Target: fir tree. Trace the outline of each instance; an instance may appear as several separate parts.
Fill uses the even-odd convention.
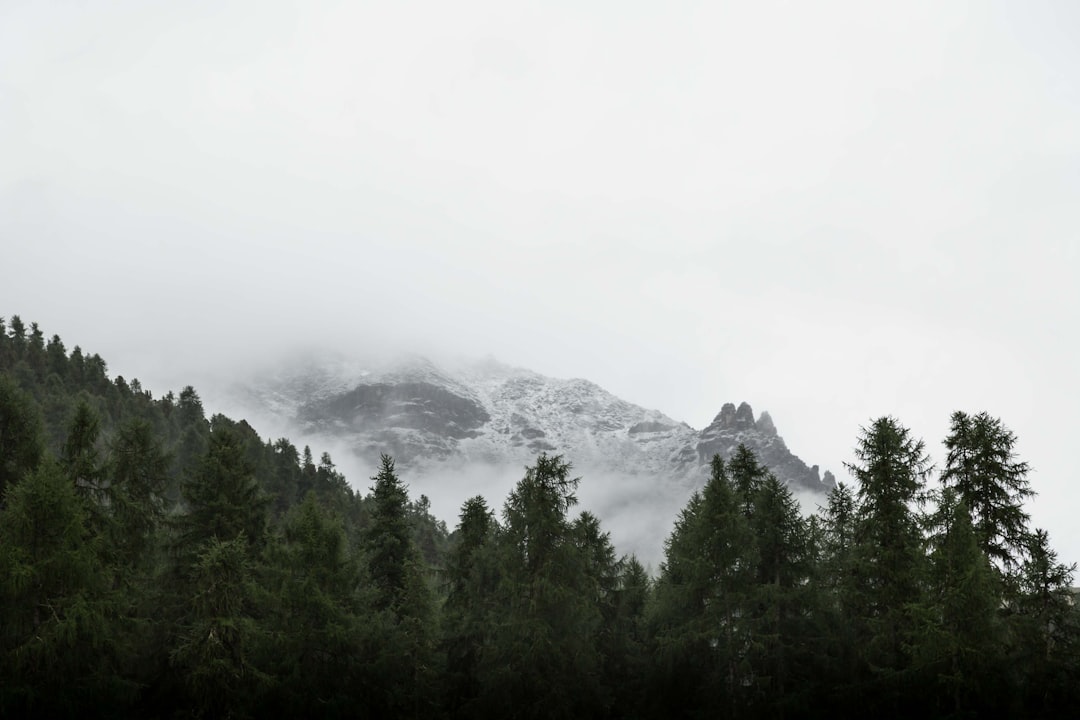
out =
[[[971,514],[978,545],[994,564],[1004,580],[1010,584],[1023,558],[1028,532],[1029,516],[1023,507],[1024,502],[1034,495],[1026,478],[1029,469],[1027,463],[1016,460],[1014,449],[1017,437],[997,419],[984,412],[971,416],[957,411],[951,418],[950,433],[945,442],[948,453],[941,481],[944,486],[955,489],[959,499]]]
[[[846,466],[858,483],[858,507],[856,519],[852,570],[854,574],[852,610],[857,627],[857,637],[865,666],[875,670],[870,689],[883,704],[879,708],[886,713],[901,711],[903,676],[910,663],[909,650],[914,623],[910,608],[921,599],[924,553],[921,533],[914,506],[921,501],[930,464],[922,442],[912,438],[909,431],[891,417],[882,417],[862,431],[855,452],[857,462]]]

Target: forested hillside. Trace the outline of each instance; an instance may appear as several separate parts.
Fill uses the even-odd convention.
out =
[[[597,516],[575,511],[578,480],[564,457],[541,453],[506,499],[464,498],[453,534],[431,514],[425,497],[412,500],[388,455],[365,495],[354,491],[327,454],[298,449],[286,439],[264,439],[244,421],[206,414],[194,387],[155,398],[136,379],[110,378],[105,361],[13,317],[0,323],[0,712],[1,716],[248,717],[848,717],[1071,716],[1080,701],[1080,621],[1070,588],[1074,568],[1056,557],[1046,533],[1032,526],[1023,504],[1033,493],[1012,432],[989,413],[954,413],[939,473],[933,471],[923,443],[892,416],[873,420],[856,436],[850,470],[855,486],[838,485],[818,513],[804,518],[791,494],[745,446],[727,462],[714,456],[707,481],[688,501],[671,532],[657,577],[613,547]]]

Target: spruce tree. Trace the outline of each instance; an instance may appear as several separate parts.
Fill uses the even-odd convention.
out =
[[[6,491],[6,506],[0,513],[0,678],[0,716],[72,716],[88,705],[106,713],[119,711],[129,700],[134,689],[119,673],[116,644],[119,601],[110,591],[110,576],[102,561],[101,539],[90,530],[86,504],[60,466],[48,459]]]
[[[481,657],[479,671],[480,693],[475,706],[477,711],[494,716],[513,715],[524,718],[568,718],[601,714],[605,708],[605,695],[600,685],[602,662],[594,641],[601,619],[593,599],[584,560],[578,547],[566,512],[577,502],[574,493],[580,479],[570,477],[570,465],[559,456],[541,455],[510,494],[503,508],[503,531],[498,535],[501,565],[498,602],[494,609],[492,636]]]
[[[40,410],[30,397],[5,373],[0,373],[0,509],[6,501],[6,489],[14,485],[27,473],[36,467],[44,452],[44,433]]]
[[[1028,533],[1029,516],[1022,505],[1034,494],[1026,477],[1029,469],[1027,463],[1017,460],[1014,451],[1016,436],[997,419],[984,412],[971,416],[957,411],[951,418],[950,433],[945,442],[948,453],[941,481],[945,487],[953,488],[972,516],[973,526],[979,546],[994,564],[1003,580],[1013,586],[1017,569],[1022,562]]]
[[[746,712],[748,684],[752,681],[750,645],[753,640],[752,625],[747,618],[755,583],[758,561],[753,532],[744,513],[745,505],[727,475],[723,459],[716,454],[711,461],[711,474],[702,492],[694,494],[680,515],[666,545],[665,557],[656,586],[656,602],[650,621],[654,631],[658,667],[655,677],[657,707],[678,715],[693,715],[708,707],[721,707],[732,718]]]
[[[490,633],[489,620],[494,608],[499,578],[497,561],[493,549],[498,523],[482,496],[476,496],[466,501],[462,506],[455,535],[456,543],[449,553],[446,575],[447,586],[442,615],[442,647],[446,658],[445,687],[445,704],[451,713],[466,712],[479,693],[478,667],[483,646]]]
[[[911,609],[921,598],[924,564],[924,554],[921,530],[915,508],[921,501],[930,464],[922,441],[917,440],[892,417],[882,417],[863,430],[855,451],[856,462],[846,466],[858,483],[858,508],[856,518],[852,569],[854,580],[852,609],[863,661],[873,672],[868,688],[872,698],[882,702],[881,712],[892,713],[902,711],[904,675],[910,664],[909,651],[914,622]]]
[[[371,505],[371,523],[364,532],[363,541],[367,572],[374,591],[373,605],[393,626],[393,639],[384,649],[380,664],[386,672],[383,684],[387,694],[379,712],[386,714],[419,716],[428,714],[435,696],[433,676],[433,602],[419,554],[413,540],[407,513],[408,499],[407,490],[396,474],[392,457],[382,454],[380,471],[374,476],[369,501]]]
[[[986,555],[979,546],[967,507],[952,489],[947,488],[939,495],[936,512],[928,519],[931,530],[928,592],[923,602],[916,607],[917,629],[913,643],[914,663],[917,673],[922,676],[928,698],[933,696],[932,688],[937,690],[938,708],[926,707],[927,711],[950,712],[958,716],[978,711],[988,712],[994,709],[1004,677],[1002,673],[1003,629],[997,614],[998,602],[993,571]]]

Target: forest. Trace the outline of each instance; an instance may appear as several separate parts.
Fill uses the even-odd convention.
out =
[[[894,416],[872,419],[854,437],[849,474],[812,514],[804,515],[790,491],[744,446],[726,460],[717,455],[672,527],[655,577],[634,557],[620,555],[595,515],[577,511],[571,458],[541,453],[499,506],[481,496],[464,498],[453,529],[432,515],[426,497],[412,498],[389,455],[369,482],[347,482],[328,454],[261,436],[247,422],[207,413],[193,386],[155,397],[135,379],[110,378],[106,361],[13,316],[0,320],[0,717],[185,717],[699,718],[1075,716],[1080,698],[1080,617],[1071,588],[1075,566],[1059,560],[1045,531],[1033,527],[1024,505],[1034,494],[1012,430],[987,412],[954,412],[940,467],[934,468],[923,443]]]

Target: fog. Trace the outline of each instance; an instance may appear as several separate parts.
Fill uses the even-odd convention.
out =
[[[1080,161],[1080,6],[1070,2],[787,2],[646,4],[475,2],[193,2],[176,5],[91,0],[76,5],[7,0],[0,10],[0,308],[107,359],[112,370],[157,392],[247,375],[251,366],[298,347],[485,356],[557,377],[586,377],[619,396],[702,428],[728,400],[770,411],[792,452],[842,478],[861,425],[890,413],[923,438],[938,464],[951,412],[988,410],[1018,434],[1018,456],[1032,465],[1033,514],[1066,560],[1080,559],[1080,536],[1073,521],[1080,298],[1077,292]]]

